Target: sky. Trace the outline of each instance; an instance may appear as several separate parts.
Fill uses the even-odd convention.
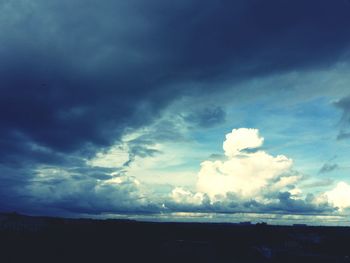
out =
[[[77,217],[105,217],[116,216],[149,220],[226,221],[250,218],[254,221],[276,219],[288,223],[312,220],[312,224],[340,222],[347,225],[350,214],[350,20],[350,0],[243,0],[231,1],[183,0],[175,1],[153,0],[107,0],[101,1],[83,0],[5,0],[0,2],[0,211],[15,211],[26,214]]]

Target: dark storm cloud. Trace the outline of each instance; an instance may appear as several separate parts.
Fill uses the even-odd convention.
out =
[[[28,202],[29,195],[25,189],[25,187],[29,184],[30,180],[34,177],[34,173],[29,170],[29,168],[24,169],[20,167],[13,168],[6,166],[0,164],[0,209],[3,211],[24,211]],[[30,204],[27,208],[31,208]]]
[[[187,122],[191,123],[203,128],[211,127],[222,123],[225,121],[226,113],[221,107],[210,107],[212,108],[207,108],[190,113],[186,116],[184,118]]]
[[[339,165],[334,163],[325,163],[321,168],[319,172],[319,174],[325,173],[329,173],[335,171],[333,170],[337,170],[339,167]]]
[[[350,137],[350,132],[348,132],[340,131],[337,137],[338,140],[349,139]]]
[[[342,117],[340,123],[340,129],[339,133],[337,137],[338,140],[346,139],[350,138],[350,96],[346,96],[333,104],[343,112]]]
[[[1,38],[5,39],[0,51],[2,63],[0,67],[1,89],[0,113],[2,145],[6,144],[8,151],[1,150],[4,156],[10,151],[23,152],[23,143],[18,140],[18,136],[58,151],[69,152],[79,149],[88,143],[97,146],[107,146],[122,132],[124,127],[141,125],[151,121],[158,111],[183,92],[174,88],[174,83],[192,80],[208,81],[229,76],[237,79],[300,67],[326,65],[335,61],[349,45],[350,35],[350,8],[342,1],[216,1],[181,1],[174,3],[153,0],[148,2],[134,0],[126,4],[110,1],[99,4],[89,1],[57,1],[29,3],[21,1],[4,1],[1,12],[7,12],[1,31]]]
[[[293,199],[291,194],[288,192],[282,192],[278,194],[278,198],[279,202],[275,204],[268,205],[268,210],[277,212],[278,211],[283,212],[289,214],[297,213],[298,214],[319,214],[333,212],[338,210],[329,203],[317,204],[317,206],[314,202],[315,196],[311,194],[308,194],[305,199]]]
[[[154,141],[150,140],[143,141],[141,140],[135,140],[130,142],[128,146],[130,148],[129,149],[128,153],[129,157],[128,161],[123,164],[123,167],[131,166],[129,165],[133,162],[134,162],[136,157],[140,157],[142,158],[155,156],[157,154],[161,153],[160,151],[155,149],[151,148],[154,144]]]
[[[173,101],[183,95],[198,95],[216,91],[216,85],[190,86],[186,89],[180,88],[183,83],[215,83],[228,79],[237,81],[288,70],[327,67],[338,61],[348,49],[350,40],[350,6],[342,0],[317,0],[221,1],[162,1],[158,0],[142,1],[79,1],[39,1],[4,0],[0,5],[0,164],[9,167],[26,167],[30,169],[36,164],[58,164],[69,167],[74,157],[90,157],[99,149],[115,142],[127,127],[136,128],[150,123]],[[224,121],[224,112],[219,109],[198,114],[190,119],[202,126],[208,126]],[[155,154],[134,146],[135,154]],[[20,188],[30,176],[24,175],[21,182],[11,184]],[[153,136],[161,138],[161,134]]]

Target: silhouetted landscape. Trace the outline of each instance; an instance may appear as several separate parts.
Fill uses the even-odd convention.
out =
[[[48,217],[33,217],[12,213],[8,214],[0,214],[0,240],[1,262],[128,262],[350,262],[350,227],[315,227],[303,225],[285,226],[274,226],[263,223],[255,224],[244,222],[237,224],[203,223],[159,223],[109,219],[103,220],[81,219],[71,219]]]

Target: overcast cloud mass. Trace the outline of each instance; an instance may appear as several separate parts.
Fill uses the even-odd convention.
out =
[[[350,168],[348,164],[350,140],[350,2],[342,0],[289,0],[187,1],[133,0],[126,1],[6,0],[0,2],[0,211],[14,211],[31,214],[66,216],[117,214],[151,214],[156,215],[179,212],[218,213],[260,213],[334,216],[347,214],[350,207]]]

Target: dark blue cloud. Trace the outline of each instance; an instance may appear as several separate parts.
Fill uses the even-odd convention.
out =
[[[88,143],[98,146],[107,146],[128,126],[142,125],[152,120],[158,111],[183,92],[170,84],[192,80],[208,81],[231,77],[238,79],[289,69],[326,66],[336,61],[349,46],[350,34],[349,6],[342,1],[256,1],[188,1],[169,4],[162,1],[141,2],[132,0],[129,5],[107,1],[103,4],[60,1],[49,3],[40,0],[33,6],[27,6],[19,1],[7,2],[13,8],[12,12],[20,18],[2,26],[2,39],[7,39],[1,50],[2,63],[0,67],[1,89],[1,137],[15,148],[21,148],[22,142],[16,145],[19,136],[58,151],[69,152],[79,149]]]
[[[208,107],[201,110],[198,110],[194,112],[190,112],[187,116],[184,116],[184,119],[191,124],[204,128],[211,127],[222,123],[225,121],[226,113],[221,107]]]
[[[335,170],[339,169],[339,165],[335,163],[325,163],[321,168],[319,172],[320,174],[325,173],[329,173],[334,171]]]
[[[342,111],[342,117],[340,123],[340,129],[339,133],[337,137],[338,140],[346,139],[350,138],[350,96],[348,96],[343,98],[342,98],[338,101],[334,103],[335,106]]]

